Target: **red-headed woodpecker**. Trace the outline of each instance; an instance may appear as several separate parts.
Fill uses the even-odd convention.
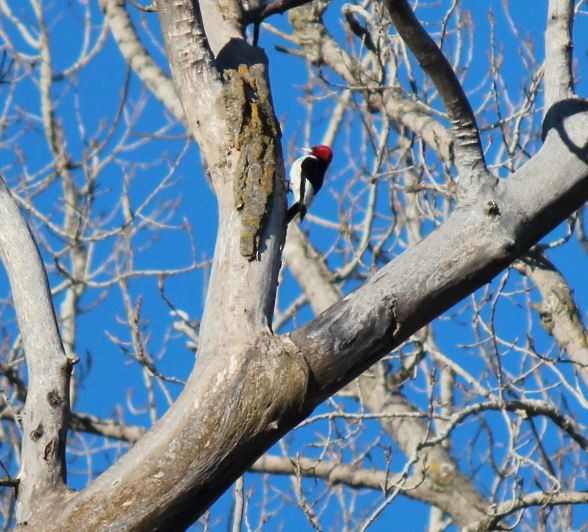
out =
[[[299,158],[292,164],[290,171],[290,186],[294,196],[294,204],[288,209],[286,219],[288,224],[299,212],[301,221],[302,221],[315,196],[319,191],[323,184],[325,174],[330,163],[333,157],[333,153],[330,147],[325,145],[320,145],[312,147],[309,151],[309,154]]]

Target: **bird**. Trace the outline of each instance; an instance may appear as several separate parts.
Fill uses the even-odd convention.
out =
[[[328,145],[318,145],[310,148],[307,154],[295,160],[290,169],[290,187],[293,193],[294,198],[294,202],[287,212],[286,219],[287,224],[298,214],[300,214],[300,220],[303,220],[314,198],[321,188],[323,184],[326,172],[333,158],[333,151]]]

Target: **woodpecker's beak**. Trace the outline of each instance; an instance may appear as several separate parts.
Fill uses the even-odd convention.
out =
[[[312,149],[309,147],[304,147],[303,146],[302,151],[307,154],[312,154]]]

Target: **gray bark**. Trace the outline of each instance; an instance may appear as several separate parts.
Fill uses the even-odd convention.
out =
[[[28,391],[22,417],[21,465],[19,475],[19,495],[17,505],[17,519],[21,524],[37,517],[58,501],[65,491],[65,453],[67,417],[69,410],[69,379],[72,365],[65,354],[60,338],[43,263],[36,245],[25,220],[0,178],[0,257],[7,272],[26,357],[29,381]]]

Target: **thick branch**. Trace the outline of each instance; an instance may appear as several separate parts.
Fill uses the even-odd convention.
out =
[[[321,479],[331,484],[341,483],[353,488],[369,488],[387,493],[399,486],[402,494],[430,504],[435,504],[454,519],[458,525],[465,526],[473,521],[480,520],[485,514],[483,500],[465,476],[458,472],[456,464],[437,461],[433,459],[433,454],[427,449],[420,452],[422,466],[406,479],[388,472],[362,468],[344,464],[297,457],[293,458],[281,457],[266,454],[257,460],[249,470],[253,472],[274,474],[297,475]],[[104,420],[85,414],[72,413],[71,429],[121,440],[130,443],[135,443],[146,431],[141,427],[117,423],[111,420]],[[388,424],[398,420],[387,417],[389,409],[379,408],[378,412],[384,414],[381,423]],[[403,419],[402,430],[410,431],[407,425],[421,421],[411,417]],[[447,453],[440,445],[441,453]],[[467,499],[466,503],[456,503]],[[364,390],[362,397],[366,395]]]
[[[414,14],[407,0],[386,0],[385,4],[390,14],[399,34],[414,54],[422,68],[432,79],[447,110],[452,126],[456,163],[460,175],[461,185],[472,196],[483,184],[491,184],[493,180],[486,167],[475,116],[467,98],[453,69],[437,45],[424,29]]]
[[[224,161],[218,144],[227,144],[226,111],[222,97],[223,88],[219,73],[214,64],[214,59],[205,34],[198,3],[189,1],[179,2],[160,0],[158,4],[160,22],[167,52],[177,90],[180,96],[189,127],[196,139],[209,166],[213,168]]]
[[[50,505],[53,496],[61,497],[61,489],[65,489],[65,451],[67,419],[69,408],[69,381],[71,365],[66,356],[60,338],[44,267],[38,250],[25,220],[1,179],[0,182],[0,256],[8,275],[20,332],[23,339],[28,371],[29,388],[22,416],[22,439],[19,495],[17,505],[17,519],[20,523],[28,521],[32,514],[39,511],[40,500]]]
[[[572,71],[572,56],[573,46],[572,33],[574,0],[549,0],[547,27],[545,35],[545,71],[544,82],[545,114],[553,104],[561,100],[572,97],[574,93]]]
[[[300,415],[307,384],[307,368],[301,356],[270,335],[270,330],[284,230],[283,221],[285,208],[279,126],[273,112],[264,54],[233,36],[237,30],[239,10],[236,2],[209,3],[208,25],[227,8],[229,28],[216,27],[215,42],[220,51],[214,59],[203,31],[197,3],[189,1],[159,2],[161,23],[176,84],[186,112],[187,119],[205,157],[219,203],[219,229],[203,319],[199,330],[198,363],[180,397],[156,425],[119,461],[83,491],[71,497],[53,528],[61,531],[78,529],[81,518],[89,530],[106,525],[117,530],[157,528],[189,526],[266,447],[286,432]],[[261,229],[255,236],[256,254],[246,258],[241,251],[243,219],[259,214]]]
[[[243,6],[241,0],[199,0],[199,4],[207,40],[213,55],[217,60],[229,42],[235,40],[239,41],[244,39],[245,35],[245,28],[243,24]]]
[[[461,473],[457,464],[446,449],[439,443],[434,446],[419,450],[411,485],[416,485],[414,478],[427,479],[419,488],[406,493],[441,508],[445,512],[461,527],[484,517],[487,503],[467,477]],[[412,417],[388,417],[389,414],[413,413],[417,411],[400,392],[393,393],[387,389],[380,367],[376,366],[369,372],[373,375],[362,374],[357,381],[363,403],[371,412],[383,415],[379,422],[396,442],[407,457],[412,457],[425,441],[433,437],[430,427],[423,419]],[[289,226],[284,255],[287,265],[305,292],[315,313],[318,314],[337,302],[342,298],[342,294],[331,281],[331,273],[317,252],[305,237],[298,225]]]
[[[588,199],[588,178],[587,151],[585,147],[586,105],[574,101],[560,104],[546,123],[550,131],[542,149],[507,181],[496,184],[492,196],[480,197],[477,203],[457,210],[439,229],[378,272],[358,290],[333,306],[315,320],[291,335],[292,339],[305,354],[317,386],[321,389],[316,399],[323,399],[354,378],[386,352],[397,346],[414,332],[477,288],[483,285]]]
[[[161,15],[166,39],[178,40],[169,46],[179,85],[187,88],[182,94],[193,129],[213,156],[220,151],[211,170],[230,184],[219,190],[220,227],[213,272],[200,341],[197,368],[179,399],[157,426],[119,461],[84,490],[63,503],[59,518],[49,525],[57,530],[78,530],[81,519],[88,528],[110,527],[117,530],[164,527],[170,525],[185,526],[203,512],[251,462],[308,414],[314,406],[446,308],[488,280],[588,198],[588,166],[586,162],[586,117],[571,116],[586,111],[586,107],[554,106],[547,122],[549,130],[544,148],[505,184],[498,184],[492,192],[459,209],[445,225],[373,277],[365,286],[330,308],[309,325],[283,339],[262,333],[271,313],[281,238],[279,223],[284,219],[272,211],[259,262],[249,263],[238,256],[238,218],[231,192],[236,165],[227,164],[227,154],[236,159],[240,146],[226,142],[225,108],[210,109],[210,115],[200,113],[202,105],[219,102],[211,91],[222,85],[214,69],[197,14],[184,2],[184,9]],[[209,116],[214,118],[213,126],[199,122]]]
[[[372,277],[365,285],[328,309],[315,320],[282,340],[262,335],[243,352],[235,345],[216,344],[211,352],[204,343],[197,368],[179,399],[151,433],[139,441],[121,460],[63,507],[59,519],[52,524],[54,529],[74,531],[83,517],[88,527],[107,526],[116,529],[163,526],[172,517],[179,526],[187,524],[204,511],[260,455],[307,415],[316,404],[346,384],[372,363],[462,297],[489,280],[588,199],[588,153],[584,146],[588,120],[585,104],[570,102],[554,107],[546,126],[551,128],[543,149],[505,183],[496,184],[495,194],[458,209],[443,226]],[[299,354],[303,354],[311,373],[307,382],[307,369]]]

